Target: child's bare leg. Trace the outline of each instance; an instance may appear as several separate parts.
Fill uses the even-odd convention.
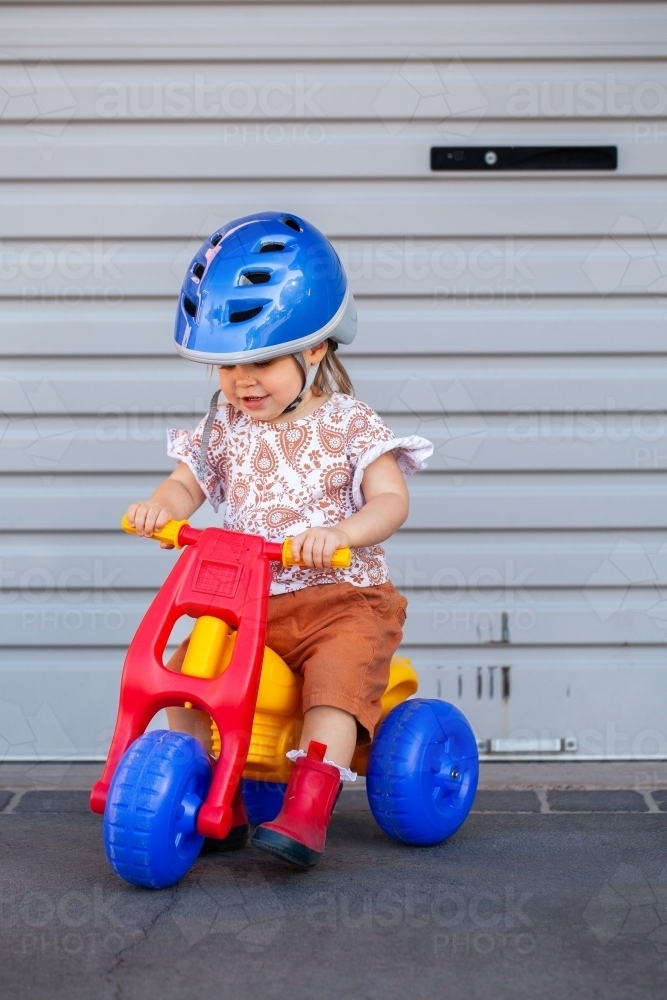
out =
[[[325,846],[326,833],[341,787],[342,775],[340,769],[349,767],[357,739],[357,722],[353,715],[332,706],[314,706],[305,712],[300,749],[306,751],[306,756],[298,757],[292,769],[280,812],[274,820],[259,825],[255,831],[251,841],[254,846],[301,868],[309,868],[316,864]],[[309,758],[307,751],[311,742],[326,744],[325,761],[321,762],[318,753]]]
[[[208,714],[199,710],[176,707],[168,707],[166,713],[170,730],[190,734],[200,741],[207,752],[211,753],[212,749],[211,736],[211,721]]]
[[[326,758],[342,767],[349,767],[356,746],[357,736],[357,725],[355,717],[340,709],[329,706],[315,706],[305,712],[303,728],[299,747],[307,751],[310,741],[314,740],[327,745]]]

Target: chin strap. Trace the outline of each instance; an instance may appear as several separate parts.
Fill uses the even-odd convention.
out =
[[[197,470],[199,482],[204,482],[207,474],[207,456],[212,426],[217,413],[218,401],[221,391],[219,388],[213,395],[211,400],[207,417],[202,436],[199,461]]]
[[[319,363],[313,364],[308,371],[303,353],[299,352],[292,355],[300,366],[303,372],[305,381],[301,391],[294,401],[282,412],[285,413],[290,413],[300,404],[304,396],[311,387],[316,376],[319,367]]]
[[[204,482],[207,472],[207,456],[212,426],[217,414],[218,402],[221,391],[219,388],[212,397],[202,436],[200,455],[197,471],[199,480]],[[304,396],[311,387],[318,371],[319,363],[313,364],[308,371],[304,355],[300,352],[293,355],[302,369],[304,376],[304,384],[301,391],[294,401],[282,413],[290,413],[300,404]]]

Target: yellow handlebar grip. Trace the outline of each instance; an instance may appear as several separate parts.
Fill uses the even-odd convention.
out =
[[[345,547],[336,550],[333,555],[331,566],[334,569],[344,569],[350,567],[352,560],[352,549]]]
[[[172,544],[177,548],[184,547],[178,543],[178,538],[181,528],[189,523],[187,520],[171,520],[159,530],[153,533],[150,537],[156,540],[168,542]],[[121,526],[123,530],[129,533],[136,534],[136,530],[128,520],[127,515],[123,515]]]
[[[349,548],[340,548],[335,551],[332,557],[331,568],[336,569],[344,569],[350,566],[352,559],[352,550]],[[295,562],[292,555],[292,538],[286,538],[283,544],[282,564],[286,568],[296,566],[307,568],[305,563],[302,561]]]

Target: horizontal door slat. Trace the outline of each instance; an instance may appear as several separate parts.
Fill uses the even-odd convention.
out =
[[[357,297],[360,330],[354,343],[340,352],[347,357],[360,355],[406,357],[434,354],[434,343],[441,355],[585,355],[667,353],[664,310],[660,299],[616,296],[612,299],[584,297],[571,301],[546,297],[526,302],[504,292],[491,302],[486,295],[384,299]],[[60,356],[71,359],[88,356],[174,358],[173,335],[176,296],[158,300],[65,300],[46,297],[42,300],[7,301],[0,313],[0,357]]]
[[[665,623],[667,619],[667,604],[656,587],[621,592],[588,590],[584,592],[532,591],[528,589],[521,595],[522,599],[503,603],[502,598],[493,602],[471,599],[464,595],[454,604],[448,603],[446,593],[436,598],[426,594],[420,603],[412,597],[404,633],[406,643],[417,646],[448,645],[463,646],[499,643],[502,637],[502,614],[507,613],[511,645],[570,646],[637,644],[663,644]]]
[[[589,295],[661,296],[667,293],[667,236],[638,236],[570,239],[507,237],[486,240],[456,239],[333,240],[356,295],[408,296],[510,298],[529,307],[537,295]],[[43,241],[37,244],[18,241],[2,246],[1,259],[4,280],[0,280],[0,298],[26,299],[35,298],[104,299],[112,305],[125,297],[177,296],[192,252],[179,241],[121,241],[103,239],[77,242]]]
[[[612,231],[616,237],[659,233],[665,214],[665,180],[606,177],[580,178],[576,184],[562,177],[518,177],[498,176],[438,175],[417,180],[281,181],[211,181],[63,182],[0,183],[0,204],[5,245],[16,239],[134,239],[159,238],[183,240],[191,254],[222,222],[265,208],[286,209],[311,221],[331,238],[342,239],[410,235],[415,237],[562,236],[601,236]],[[190,262],[184,250],[183,269]]]
[[[454,129],[461,119],[573,118],[648,117],[664,115],[667,80],[664,64],[658,61],[605,61],[533,62],[517,59],[503,63],[409,58],[392,62],[263,62],[251,66],[230,62],[184,62],[176,59],[167,63],[59,63],[57,70],[39,77],[39,98],[51,121],[90,120],[266,120],[401,120],[409,110],[413,120],[432,120]],[[25,99],[9,101],[3,112],[4,121],[34,122],[34,105]],[[29,85],[31,68],[0,67],[0,80],[23,73]]]
[[[401,648],[401,654],[411,658],[413,664],[420,673],[420,691],[426,684],[425,672],[444,673],[457,672],[459,667],[476,673],[476,668],[481,665],[484,672],[482,695],[488,697],[488,671],[491,666],[497,667],[510,661],[512,679],[525,671],[539,670],[543,677],[567,677],[579,670],[590,674],[600,686],[605,685],[604,677],[607,670],[611,676],[631,676],[635,668],[652,672],[657,680],[667,673],[667,666],[658,646],[644,645],[612,646],[603,644],[599,646],[589,645],[584,650],[578,645],[557,647],[549,646],[512,645],[510,650],[505,644],[490,644],[483,646],[453,646],[431,647],[405,643]],[[92,650],[91,657],[106,655],[102,651]],[[438,697],[435,691],[426,697]],[[501,698],[501,691],[496,690],[496,696]],[[498,676],[496,672],[495,679],[497,690]]]
[[[608,590],[566,591],[537,591],[526,588],[509,601],[502,601],[502,595],[479,594],[476,598],[464,593],[454,603],[447,592],[437,594],[406,591],[409,601],[409,614],[404,630],[406,644],[418,646],[485,646],[500,642],[502,635],[502,614],[507,613],[511,644],[520,646],[607,645],[663,645],[667,605],[656,587],[632,589],[626,594]],[[29,644],[35,646],[109,646],[129,643],[151,599],[151,594],[129,590],[114,594],[114,600],[99,601],[92,593],[76,604],[57,595],[38,600],[33,594],[17,594],[15,602],[0,606],[3,645]]]
[[[667,474],[658,470],[641,476],[634,473],[595,474],[573,473],[515,474],[503,477],[492,474],[462,474],[458,472],[420,474],[410,481],[411,507],[406,527],[417,530],[533,530],[586,529],[597,530],[664,529],[665,519],[665,497],[667,493]],[[48,475],[46,469],[30,476],[10,475],[0,476],[0,514],[5,530],[116,530],[122,513],[132,501],[151,495],[158,475],[125,474],[107,475]],[[211,516],[211,509],[207,504],[197,516],[205,519]]]
[[[485,472],[545,472],[597,470],[610,473],[662,469],[667,465],[667,416],[662,412],[625,415],[584,408],[575,413],[553,414],[542,411],[519,412],[508,417],[490,415],[456,416],[403,416],[386,414],[388,423],[398,437],[418,435],[431,441],[436,449],[427,464],[432,471]],[[166,455],[166,427],[192,427],[194,420],[177,414],[167,415],[158,406],[150,417],[118,406],[108,406],[96,417],[70,416],[17,417],[8,421],[0,449],[0,472],[125,473],[152,471],[158,476],[170,474],[175,465]],[[460,385],[449,391],[470,398]]]
[[[180,5],[86,6],[10,6],[4,18],[3,45],[5,59],[98,60],[149,60],[226,59],[242,60],[341,59],[364,60],[420,58],[440,59],[509,58],[646,58],[662,56],[667,30],[659,7],[649,3],[627,4],[492,4],[483,6],[468,4],[264,4],[253,5],[251,18],[243,5]]]
[[[663,411],[666,405],[667,357],[643,358],[538,357],[516,358],[444,358],[437,355],[402,359],[399,365],[393,357],[351,357],[345,361],[358,397],[383,414],[436,416],[509,414],[509,433],[516,440],[569,438],[592,442],[607,436],[612,440],[626,440],[631,436],[618,413],[636,413],[628,422],[637,440],[647,442],[661,439],[661,419],[642,415],[647,411]],[[151,428],[159,435],[158,419],[177,421],[204,415],[217,383],[204,366],[186,361],[173,353],[172,357],[118,359],[62,358],[34,361],[6,359],[0,379],[0,408],[5,417],[52,415],[92,415],[125,418],[128,428],[134,423],[137,438]],[[564,416],[549,418],[550,412]]]
[[[588,120],[561,122],[549,120],[492,122],[486,120],[454,123],[449,133],[429,123],[411,121],[397,122],[391,131],[382,121],[334,123],[284,121],[208,123],[127,122],[51,124],[47,145],[36,142],[30,128],[16,123],[0,123],[0,180],[44,179],[44,151],[49,154],[49,175],[51,179],[186,180],[304,179],[417,178],[431,177],[430,152],[431,146],[472,144],[494,146],[531,145],[618,145],[618,169],[612,177],[664,177],[667,172],[662,146],[664,120],[643,118],[639,121],[615,118],[607,121]],[[592,173],[572,171],[569,177],[589,179]],[[535,174],[544,180],[544,171]],[[599,176],[610,177],[605,170]]]
[[[467,592],[480,599],[519,600],[526,587],[584,587],[616,589],[620,599],[629,587],[667,586],[667,544],[661,532],[512,532],[456,533],[443,531],[430,533],[403,531],[384,543],[393,582],[402,588],[424,590],[454,604]],[[73,604],[92,592],[112,600],[115,594],[130,589],[158,589],[180,553],[165,551],[152,541],[130,537],[118,530],[114,533],[63,535],[39,533],[4,535],[1,588],[6,593],[31,593],[43,598],[72,597]]]
[[[616,473],[612,475],[581,474],[516,474],[511,476],[422,474],[410,484],[411,506],[407,526],[416,529],[435,529],[442,528],[479,530],[526,529],[553,530],[579,528],[599,529],[662,528],[665,523],[665,497],[667,493],[667,476],[660,471],[641,477],[635,473]]]

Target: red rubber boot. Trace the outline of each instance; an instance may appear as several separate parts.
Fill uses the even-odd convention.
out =
[[[258,826],[250,840],[253,845],[299,868],[308,869],[316,864],[324,850],[327,828],[342,785],[340,773],[337,767],[323,762],[326,746],[315,741],[310,741],[307,756],[296,759],[289,781],[281,811],[274,821]]]

